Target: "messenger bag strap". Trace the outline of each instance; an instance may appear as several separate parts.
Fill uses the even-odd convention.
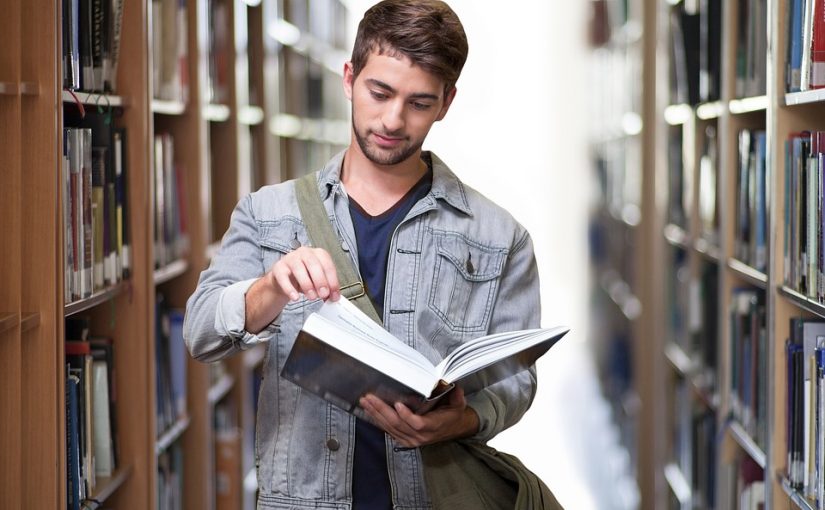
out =
[[[341,294],[348,299],[378,324],[382,325],[382,321],[365,289],[362,279],[353,266],[352,261],[342,248],[340,240],[333,230],[319,193],[316,173],[311,173],[299,179],[295,183],[296,197],[302,218],[313,246],[327,251],[331,257],[336,268],[340,284]]]

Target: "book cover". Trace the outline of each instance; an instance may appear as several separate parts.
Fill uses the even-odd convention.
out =
[[[457,384],[468,395],[528,368],[570,330],[564,327],[501,333],[485,336],[462,344],[436,365],[375,323],[344,297],[335,302],[327,302],[307,319],[293,346],[280,375],[350,413],[363,417],[363,410],[357,405],[361,396],[370,393],[388,402],[402,402],[415,412],[423,413],[430,409]]]

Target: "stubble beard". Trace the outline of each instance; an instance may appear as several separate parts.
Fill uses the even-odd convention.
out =
[[[362,152],[368,160],[377,165],[390,166],[399,164],[416,154],[423,144],[423,140],[417,143],[409,143],[394,150],[381,149],[370,143],[368,139],[370,133],[369,129],[364,135],[359,131],[355,123],[355,116],[353,111],[352,129],[357,142]]]

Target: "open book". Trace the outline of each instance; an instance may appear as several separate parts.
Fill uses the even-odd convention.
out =
[[[570,330],[564,327],[506,332],[480,337],[460,345],[435,367],[426,357],[389,333],[343,297],[336,302],[326,301],[319,310],[308,317],[291,350],[281,374],[285,378],[353,414],[363,417],[363,410],[357,405],[361,396],[371,393],[389,403],[402,402],[415,412],[423,413],[432,408],[436,402],[458,383],[468,395],[529,367]]]

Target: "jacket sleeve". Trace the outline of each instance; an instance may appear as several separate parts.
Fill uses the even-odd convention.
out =
[[[184,339],[190,353],[195,359],[207,362],[216,361],[270,339],[273,333],[273,326],[267,327],[257,335],[245,331],[245,294],[248,289],[265,271],[258,239],[258,230],[253,213],[251,196],[246,196],[235,208],[232,214],[229,228],[222,240],[221,247],[213,258],[209,267],[201,273],[196,290],[188,299],[184,322]]]
[[[489,333],[510,331],[540,327],[540,297],[538,272],[531,238],[525,230],[509,255],[501,277],[499,290],[493,308]],[[537,385],[536,370],[534,366],[529,369],[509,377],[467,397],[468,405],[475,410],[479,418],[479,432],[470,440],[487,441],[503,430],[517,423],[532,404]]]

